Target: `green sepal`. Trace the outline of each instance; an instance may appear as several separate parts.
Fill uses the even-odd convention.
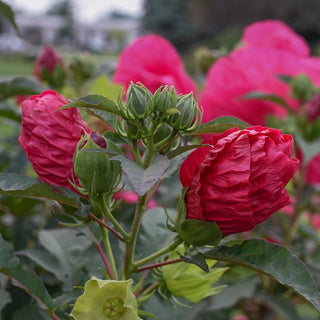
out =
[[[175,227],[181,238],[190,245],[199,246],[211,245],[212,246],[219,244],[222,238],[222,233],[216,222],[210,221],[206,221],[194,219],[187,219],[187,210],[185,202],[185,196],[189,188],[183,188],[181,194],[177,200],[177,215],[175,225]]]
[[[138,315],[140,316],[153,318],[154,319],[158,319],[158,317],[157,317],[151,313],[147,311],[143,310],[138,310]]]

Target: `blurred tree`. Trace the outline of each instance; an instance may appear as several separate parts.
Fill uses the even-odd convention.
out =
[[[47,11],[46,14],[48,15],[59,16],[63,18],[65,22],[64,27],[61,28],[58,36],[61,41],[65,42],[69,42],[73,40],[74,38],[74,21],[73,12],[74,10],[73,5],[71,0],[63,0],[53,4]]]
[[[216,0],[189,0],[191,18],[193,26],[198,38],[211,37],[229,29],[239,28],[241,29],[254,21],[268,19],[278,19],[283,21],[295,29],[299,33],[303,35],[308,41],[319,41],[320,37],[320,26],[319,22],[320,0],[271,0],[267,1],[245,0],[230,0],[226,1]]]
[[[157,33],[163,36],[172,42],[177,47],[181,49],[192,42],[195,36],[191,21],[191,15],[189,6],[190,0],[144,0],[144,9],[143,26],[147,31]]]

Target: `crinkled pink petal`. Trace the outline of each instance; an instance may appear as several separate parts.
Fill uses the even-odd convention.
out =
[[[199,148],[192,152],[180,167],[180,179],[184,187],[189,187],[186,196],[187,218],[209,221],[216,221],[224,236],[231,234],[250,230],[287,204],[289,199],[285,186],[298,168],[300,162],[292,157],[293,141],[291,136],[281,134],[280,130],[257,126],[240,130],[236,128],[227,131],[223,134],[213,136],[211,141],[205,141],[213,147]]]
[[[79,110],[75,108],[55,111],[68,103],[65,98],[51,90],[47,90],[39,95],[33,96],[23,102],[22,107],[22,129],[19,141],[38,175],[41,181],[50,183],[59,186],[71,188],[68,179],[72,180],[73,160],[73,156],[77,143],[85,133],[89,133],[90,130],[85,122],[81,118]]]

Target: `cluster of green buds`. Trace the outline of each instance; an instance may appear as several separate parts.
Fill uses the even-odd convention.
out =
[[[112,195],[120,182],[122,169],[119,161],[111,159],[110,151],[108,150],[107,141],[101,135],[94,131],[93,131],[88,135],[83,137],[77,145],[73,160],[75,174],[79,180],[81,188],[73,184],[76,189],[81,193],[85,195],[90,195],[91,197],[108,196]]]
[[[116,129],[121,136],[134,140],[140,140],[145,146],[151,141],[155,151],[162,151],[170,149],[174,144],[176,139],[186,133],[189,133],[197,129],[201,122],[202,113],[194,99],[192,93],[185,95],[177,95],[174,87],[162,86],[153,94],[142,84],[132,84],[128,87],[125,104],[121,103],[120,107],[122,119],[119,119]]]

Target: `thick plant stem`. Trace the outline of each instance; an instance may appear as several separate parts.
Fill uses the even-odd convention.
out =
[[[179,238],[176,238],[175,240],[166,247],[152,254],[147,257],[140,260],[134,263],[134,267],[138,268],[138,267],[142,266],[147,263],[155,259],[168,253],[174,249],[180,244],[184,241],[183,240]]]
[[[108,259],[110,263],[112,274],[112,278],[116,280],[118,280],[118,276],[116,267],[114,257],[110,243],[108,232],[104,227],[100,225],[101,235],[102,235],[102,239],[106,248]]]
[[[142,215],[144,211],[145,207],[145,203],[146,195],[145,195],[141,197],[138,197],[134,218],[131,229],[130,234],[130,239],[128,243],[127,241],[124,263],[124,274],[126,279],[129,279],[131,275],[133,272],[133,261],[134,253],[136,245],[137,238],[140,226]]]

